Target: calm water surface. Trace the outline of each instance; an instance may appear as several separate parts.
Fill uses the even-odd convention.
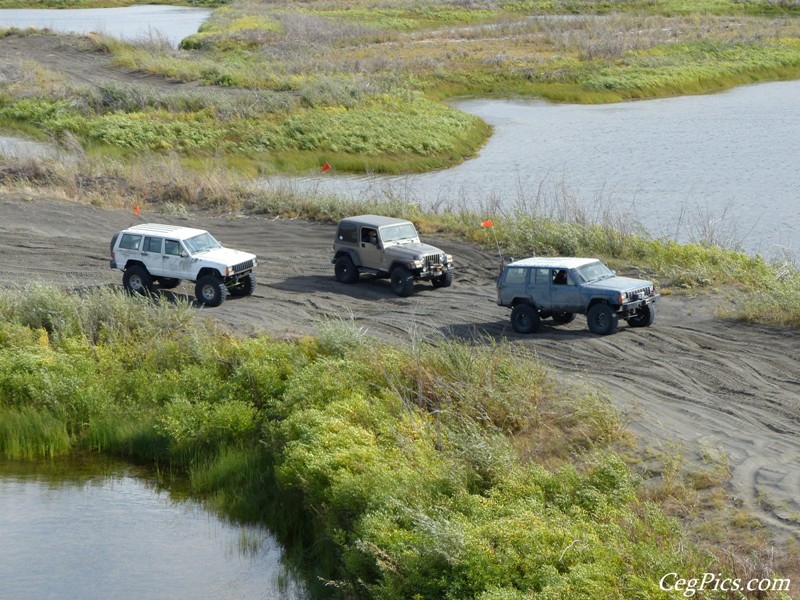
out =
[[[130,41],[154,39],[167,39],[175,48],[186,37],[197,32],[200,25],[207,20],[211,13],[208,9],[162,5],[139,5],[119,8],[85,9],[8,9],[0,10],[0,29],[13,27],[20,28],[48,29],[62,33],[74,33],[85,34],[89,32],[102,33],[111,37]]]
[[[289,184],[298,188],[353,198],[394,196],[429,206],[485,207],[487,213],[520,205],[534,206],[557,217],[566,204],[568,213],[579,211],[596,220],[630,217],[642,223],[651,234],[684,240],[709,239],[727,244],[739,240],[744,250],[774,255],[785,248],[800,251],[800,81],[743,86],[723,93],[603,105],[554,105],[542,101],[462,100],[452,104],[493,124],[495,133],[477,157],[454,168],[432,173],[407,176],[338,176],[333,172],[301,178],[271,178],[266,184]]]
[[[0,598],[17,600],[76,599],[84,600],[199,599],[215,600],[294,599],[307,597],[301,587],[281,566],[281,549],[266,529],[230,524],[205,511],[197,502],[173,497],[134,468],[117,465],[103,473],[82,473],[70,466],[66,472],[47,465],[39,466],[0,464]]]

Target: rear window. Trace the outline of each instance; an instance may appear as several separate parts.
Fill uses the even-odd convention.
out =
[[[145,240],[144,251],[149,252],[157,253],[161,253],[162,249],[162,238],[147,237]]]
[[[507,284],[521,284],[525,283],[525,281],[527,270],[526,268],[515,267],[511,267],[507,269],[507,270],[504,282]]]
[[[545,285],[549,285],[551,281],[550,269],[546,268],[534,268],[535,276],[535,285],[540,286]],[[534,280],[534,276],[532,273],[532,280]]]
[[[119,245],[119,249],[134,250],[140,250],[143,236],[139,235],[129,234],[123,234],[122,238]]]
[[[343,242],[356,244],[358,240],[357,235],[357,225],[354,223],[341,223],[339,226],[337,236],[338,240]]]

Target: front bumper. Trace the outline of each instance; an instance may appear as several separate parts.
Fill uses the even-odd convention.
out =
[[[660,296],[660,294],[656,293],[651,296],[625,303],[619,307],[618,312],[625,314],[633,313],[643,307],[654,303]]]
[[[441,276],[446,273],[454,271],[454,263],[449,263],[445,265],[433,265],[425,269],[415,269],[415,275],[421,279],[428,279]]]

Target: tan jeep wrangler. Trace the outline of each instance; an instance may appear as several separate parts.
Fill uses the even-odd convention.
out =
[[[434,288],[447,287],[452,284],[454,265],[452,256],[433,246],[421,242],[413,223],[406,220],[374,215],[361,215],[343,219],[339,222],[333,247],[334,251],[333,263],[337,280],[344,283],[356,283],[361,273],[371,274],[377,277],[389,277],[393,292],[404,297],[412,294],[415,280],[430,280]]]

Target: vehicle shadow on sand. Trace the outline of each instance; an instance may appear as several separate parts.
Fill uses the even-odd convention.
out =
[[[351,284],[338,282],[333,276],[326,275],[290,276],[282,281],[266,284],[271,288],[295,293],[316,294],[322,292],[340,295],[359,300],[375,301],[380,300],[403,299],[392,290],[389,278],[379,278],[366,275],[362,275],[359,281]],[[411,298],[419,294],[440,293],[429,282],[415,282]]]
[[[556,325],[546,320],[542,321],[540,328],[536,333],[522,334],[515,332],[508,320],[465,323],[440,327],[439,331],[444,337],[465,342],[474,342],[481,339],[486,339],[496,342],[515,342],[528,341],[533,342],[540,340],[559,342],[594,339],[624,335],[628,327],[622,322],[619,328],[612,336],[601,336],[590,331],[586,326],[585,321],[577,320],[569,325]]]
[[[146,294],[141,294],[122,288],[129,296],[147,298],[156,304],[163,302],[170,304],[187,303],[191,304],[193,308],[218,308],[216,307],[208,307],[204,304],[198,301],[194,295],[185,293],[171,289],[161,289],[156,285]],[[236,296],[229,293],[223,303],[234,302],[247,298],[245,296]],[[118,284],[108,284],[108,287],[116,288]]]

